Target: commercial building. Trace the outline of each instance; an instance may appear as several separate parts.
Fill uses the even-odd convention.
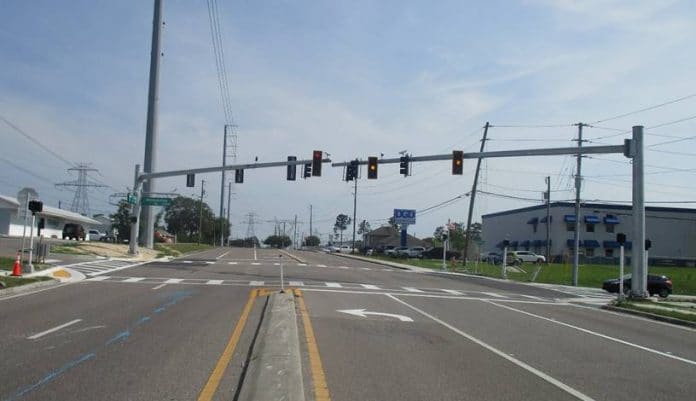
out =
[[[387,246],[400,246],[400,231],[391,226],[384,226],[371,231],[364,235],[364,246],[377,249],[382,249]],[[427,247],[427,243],[409,234],[408,233],[406,242],[408,247],[420,246]]]
[[[36,237],[42,236],[48,238],[61,238],[63,229],[66,224],[71,223],[82,225],[86,232],[92,227],[99,226],[100,222],[73,212],[44,205],[42,213],[37,213],[33,232]],[[25,219],[22,204],[16,198],[0,195],[0,235],[13,236],[23,236]],[[26,236],[30,235],[31,213],[27,221],[27,225]]]
[[[529,250],[542,255],[546,255],[546,225],[549,224],[550,253],[551,259],[557,262],[565,262],[572,259],[574,244],[574,233],[576,224],[580,224],[580,251],[583,261],[599,263],[615,263],[618,259],[619,245],[616,241],[616,233],[624,233],[628,237],[625,247],[626,255],[630,257],[634,244],[632,240],[633,228],[631,206],[625,205],[587,203],[581,204],[580,221],[575,217],[574,203],[566,202],[555,202],[550,204],[550,212],[547,220],[547,205],[535,206],[493,213],[482,216],[484,248],[487,251],[500,251],[504,240],[510,241],[509,250]],[[669,265],[692,266],[696,265],[696,209],[660,207],[646,207],[646,238],[651,240],[652,246],[649,251],[650,265]]]

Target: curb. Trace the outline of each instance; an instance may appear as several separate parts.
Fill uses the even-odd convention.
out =
[[[307,263],[306,260],[294,255],[287,251],[281,249],[280,251],[289,257],[300,263]]]
[[[673,324],[692,328],[696,328],[696,322],[692,322],[676,318],[669,317],[641,311],[630,309],[618,307],[611,305],[605,305],[600,308],[607,310],[634,315],[655,320]]]
[[[331,253],[331,255],[346,258],[358,260],[375,264],[397,268],[402,270],[413,271],[430,271],[428,270],[420,270],[423,269],[416,266],[405,265],[398,263],[369,258],[360,256],[338,253]]]
[[[6,296],[21,294],[25,292],[29,292],[33,290],[38,289],[45,287],[49,287],[60,284],[60,281],[53,279],[51,280],[43,281],[24,285],[15,287],[7,288],[0,291],[0,301]]]
[[[270,295],[266,313],[262,322],[258,338],[251,355],[248,371],[241,388],[240,399],[259,400],[283,400],[304,401],[305,399],[298,328],[294,297],[292,290],[283,294],[275,292]]]

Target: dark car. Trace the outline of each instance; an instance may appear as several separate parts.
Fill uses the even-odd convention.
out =
[[[650,296],[656,294],[663,298],[665,298],[672,293],[672,282],[669,277],[661,275],[648,275],[647,280],[647,287]],[[619,279],[611,279],[604,282],[602,288],[606,291],[613,293],[619,293]],[[623,275],[623,280],[624,292],[630,291],[631,285],[631,274]]]
[[[80,224],[69,223],[64,226],[62,234],[62,238],[65,239],[85,240],[85,230]]]

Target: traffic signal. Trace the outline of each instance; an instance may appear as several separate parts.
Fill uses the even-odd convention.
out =
[[[311,172],[312,176],[321,176],[322,158],[323,152],[319,150],[314,150],[313,153]]]
[[[195,175],[193,174],[187,174],[186,177],[186,186],[189,187],[195,187]]]
[[[403,156],[401,157],[400,158],[400,174],[407,176],[409,175],[409,157],[407,156]]]
[[[649,239],[645,239],[645,249],[646,251],[650,249],[652,244],[651,240]]]
[[[32,213],[33,214],[38,212],[42,212],[43,208],[43,204],[41,201],[35,200],[31,200],[28,204],[28,208]]]
[[[296,173],[297,165],[293,164],[294,165],[288,165],[287,168],[287,180],[290,181],[295,181],[296,179]],[[294,156],[288,156],[287,159],[289,161],[296,161],[298,157]]]
[[[367,178],[370,179],[377,179],[378,177],[378,158],[376,157],[368,157],[368,174]]]
[[[242,169],[237,169],[239,170],[235,170],[235,183],[236,183],[240,184],[244,182],[244,170]]]
[[[452,167],[452,174],[455,175],[462,175],[463,173],[463,151],[459,151],[455,150],[454,152],[453,150]]]
[[[346,181],[351,181],[358,178],[358,162],[359,161],[355,160],[350,162],[346,169]]]
[[[616,238],[616,242],[620,244],[621,245],[625,244],[626,240],[626,235],[623,233],[617,233]]]
[[[312,165],[311,163],[308,163],[304,164],[304,171],[303,178],[306,178],[304,179],[311,177],[312,173]]]

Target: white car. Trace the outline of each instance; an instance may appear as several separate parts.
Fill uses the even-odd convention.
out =
[[[101,233],[97,230],[91,229],[88,232],[88,240],[91,241],[100,241],[102,237],[105,237],[106,235],[105,233]]]
[[[522,262],[533,263],[546,263],[546,258],[542,255],[538,255],[533,252],[529,251],[514,251],[512,252],[508,252],[507,257],[508,263],[513,263],[517,262],[524,263]]]
[[[411,247],[413,248],[408,248],[404,249],[400,248],[396,251],[396,255],[399,256],[411,258],[418,258],[422,257],[422,253],[425,251],[425,247]]]
[[[407,252],[408,251],[408,247],[395,247],[397,248],[390,249],[385,251],[385,255],[388,256],[398,256],[403,255],[403,252]]]
[[[353,250],[350,246],[344,245],[336,248],[336,252],[343,253],[352,253],[353,251]]]

